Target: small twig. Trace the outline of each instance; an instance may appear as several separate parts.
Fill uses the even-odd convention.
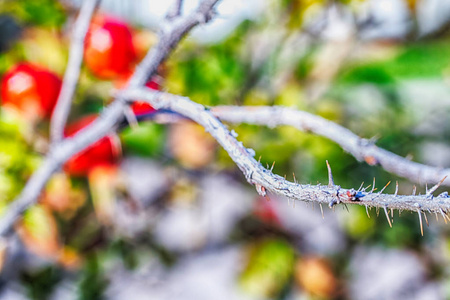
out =
[[[64,128],[66,124],[70,109],[73,96],[75,92],[80,73],[81,65],[83,60],[84,46],[85,39],[88,31],[92,16],[100,0],[84,0],[80,10],[79,15],[75,23],[69,51],[69,57],[62,85],[55,108],[52,115],[50,131],[52,144],[64,139]]]

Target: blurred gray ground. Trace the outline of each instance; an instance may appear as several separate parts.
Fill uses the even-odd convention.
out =
[[[246,252],[242,245],[226,243],[237,222],[251,210],[256,201],[262,201],[251,187],[236,181],[226,174],[217,173],[203,178],[199,184],[201,192],[197,205],[174,204],[160,215],[150,214],[146,218],[156,218],[157,222],[150,222],[157,241],[170,250],[179,253],[179,259],[173,267],[165,267],[153,252],[137,250],[139,259],[138,267],[134,270],[129,270],[124,267],[122,260],[112,257],[103,263],[105,272],[109,283],[105,293],[107,299],[181,299],[189,300],[218,299],[239,300],[254,299],[242,292],[237,282],[240,273],[245,266]],[[293,242],[300,256],[310,254],[328,256],[344,255],[349,260],[347,274],[344,285],[348,287],[350,298],[359,300],[382,299],[443,299],[445,282],[431,281],[427,278],[427,269],[419,256],[410,250],[404,249],[385,249],[378,246],[356,246],[348,253],[349,242],[345,236],[342,228],[346,218],[351,217],[348,212],[339,208],[334,212],[326,207],[323,220],[318,206],[313,209],[304,203],[296,203],[295,207],[285,199],[281,199],[271,196],[270,204],[281,221],[281,226],[295,238]],[[148,189],[152,184],[154,188],[163,186],[164,180],[158,181],[157,176],[152,176],[153,183],[142,177],[138,174],[164,174],[163,167],[156,162],[131,157],[122,162],[128,179],[128,187],[134,195],[140,195],[142,202],[152,198],[148,190],[158,193],[158,188]],[[77,299],[77,281],[68,278],[56,287],[50,299]],[[1,295],[1,299],[25,299],[23,289],[12,281]],[[286,299],[307,299],[303,292],[294,287],[290,289]],[[443,255],[438,242],[433,250],[435,255]],[[429,232],[436,231],[437,222],[431,222]],[[124,226],[118,217],[119,227]],[[145,220],[144,215],[136,220]]]

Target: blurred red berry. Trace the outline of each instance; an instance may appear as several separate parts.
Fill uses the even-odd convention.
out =
[[[132,102],[131,107],[136,116],[148,114],[154,112],[155,110],[151,105],[144,101],[141,101],[137,100],[137,101]],[[130,77],[131,77],[132,73],[130,71],[130,73],[115,82],[115,87],[119,89],[124,88]],[[149,81],[148,81],[145,86],[151,89],[155,90],[159,90],[160,88],[159,84],[153,79]]]
[[[37,118],[49,118],[57,101],[62,82],[60,78],[55,74],[48,70],[29,63],[21,63],[16,65],[4,74],[1,83],[1,96],[2,105],[13,108],[27,117]]]
[[[86,46],[84,56],[86,65],[93,74],[104,79],[111,79],[116,77],[129,71],[136,59],[136,54],[133,46],[132,35],[131,31],[127,24],[111,17],[101,16],[95,18],[88,33],[86,40]]]
[[[121,149],[120,142],[117,136],[113,134],[106,136],[73,157],[66,162],[64,169],[68,174],[75,176],[85,176],[96,167],[107,165],[113,165],[117,163],[121,154]],[[79,131],[94,121],[98,117],[95,115],[88,115],[69,125],[67,127],[65,131],[65,136],[68,137],[75,135]]]
[[[134,101],[131,105],[131,107],[136,116],[150,113],[156,110],[152,106],[146,102],[142,101]],[[154,81],[151,81],[147,82],[146,87],[147,87],[154,90],[159,90],[159,84]]]

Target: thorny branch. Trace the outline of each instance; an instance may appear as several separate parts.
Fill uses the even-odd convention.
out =
[[[58,169],[71,157],[106,135],[116,127],[124,119],[124,111],[127,104],[124,98],[117,97],[109,106],[108,105],[96,120],[87,127],[74,136],[63,140],[53,145],[40,168],[31,176],[21,193],[8,208],[0,220],[0,235],[3,236],[9,232],[14,223],[27,208],[37,202],[39,195],[52,174]],[[136,71],[130,79],[128,83],[128,88],[135,88],[144,85],[147,80],[156,73],[158,66],[165,60],[172,50],[185,35],[196,25],[208,22],[212,17],[214,7],[218,0],[203,0],[195,11],[188,15],[171,20],[169,24],[163,25],[159,35],[159,42],[149,52],[140,64],[137,66]]]
[[[430,183],[435,184],[441,181],[444,177],[448,177],[442,184],[450,187],[450,169],[445,169],[426,165],[414,162],[386,150],[378,147],[371,141],[358,136],[351,131],[333,122],[316,115],[301,111],[285,107],[277,106],[268,107],[262,106],[244,107],[230,106],[219,106],[211,109],[214,115],[223,121],[238,124],[244,123],[269,126],[273,127],[285,125],[294,127],[305,132],[311,132],[318,135],[323,136],[335,142],[342,148],[360,161],[365,161],[371,165],[379,165],[385,170],[389,172],[408,179],[413,182],[422,183]]]
[[[84,0],[77,19],[74,25],[69,53],[69,57],[60,93],[58,97],[57,103],[53,112],[51,122],[51,142],[57,142],[63,139],[63,133],[69,113],[73,96],[75,92],[79,77],[83,58],[85,38],[89,27],[92,16],[100,0]]]
[[[314,185],[305,185],[295,182],[291,182],[263,167],[259,162],[254,159],[254,151],[245,147],[242,143],[237,140],[235,132],[230,132],[220,120],[214,116],[213,112],[203,106],[192,101],[188,98],[161,92],[156,92],[146,88],[139,89],[128,89],[120,92],[121,97],[129,99],[141,99],[147,101],[157,109],[166,109],[180,114],[193,120],[205,128],[227,152],[243,173],[248,182],[255,185],[259,194],[265,196],[268,191],[291,199],[325,204],[331,207],[339,203],[350,204],[355,204],[384,209],[385,211],[393,209],[415,211],[421,216],[421,212],[440,213],[444,218],[448,218],[446,214],[450,209],[450,198],[447,193],[443,193],[436,197],[431,194],[443,183],[442,179],[424,195],[397,195],[398,188],[394,195],[382,194],[384,187],[380,192],[374,193],[374,189],[368,192],[361,188],[357,190],[341,188],[332,181],[331,168],[329,168],[329,174],[330,182],[328,186]]]

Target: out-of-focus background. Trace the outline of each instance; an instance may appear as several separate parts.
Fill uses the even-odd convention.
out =
[[[318,207],[269,195],[266,199],[259,197],[227,155],[201,127],[187,121],[166,125],[146,121],[130,128],[122,128],[117,136],[110,137],[121,157],[115,164],[102,165],[81,175],[66,168],[51,179],[38,205],[29,210],[15,228],[18,234],[1,245],[0,299],[323,299],[449,299],[450,226],[428,215],[429,226],[422,238],[416,214],[394,212],[393,229],[389,226],[382,212],[370,211],[370,219],[362,207],[324,209],[324,219]],[[159,89],[186,96],[204,105],[284,105],[318,114],[341,125],[391,151],[419,162],[442,167],[450,167],[450,120],[450,2],[445,0],[254,0],[250,1],[222,0],[215,20],[194,30],[178,47],[153,80]],[[419,193],[425,192],[423,184],[410,182],[358,161],[329,140],[286,127],[275,128],[241,125],[231,127],[246,146],[254,149],[262,164],[271,166],[275,160],[273,172],[304,183],[327,183],[326,160],[331,164],[336,184],[349,188],[372,184],[374,176],[378,190],[389,181],[399,181],[400,193],[411,194],[415,183]],[[62,77],[68,57],[69,37],[81,1],[60,0],[1,0],[0,5],[0,74],[7,74],[19,63],[25,61],[46,69]],[[4,210],[19,192],[32,172],[37,169],[49,145],[49,118],[24,117],[28,108],[10,110],[2,103],[0,118],[0,211]],[[137,62],[157,40],[156,34],[171,1],[141,0],[103,0],[98,14],[118,18],[130,28]],[[127,80],[122,78],[105,79],[84,65],[69,122],[76,122],[83,116],[98,113],[111,99],[111,91]],[[184,13],[191,11],[198,2],[185,0]],[[75,161],[75,168],[89,162]],[[19,91],[26,88],[19,80]]]

